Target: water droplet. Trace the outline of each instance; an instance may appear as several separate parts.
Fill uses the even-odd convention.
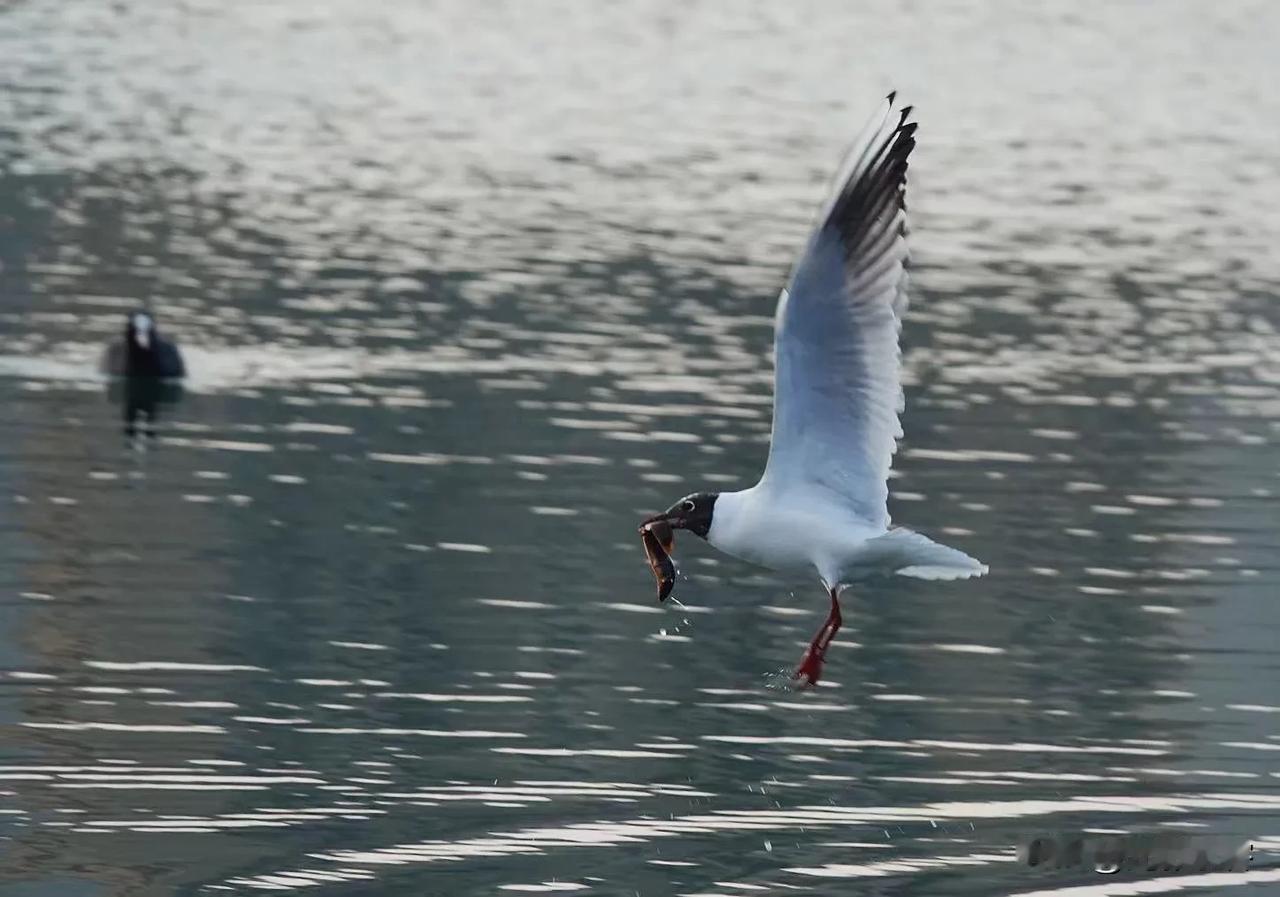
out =
[[[767,852],[772,852],[772,846],[771,841],[766,839],[764,842],[764,847]]]

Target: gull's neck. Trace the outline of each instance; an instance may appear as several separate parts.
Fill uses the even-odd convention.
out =
[[[742,536],[752,515],[752,509],[761,486],[757,484],[751,488],[734,492],[721,492],[716,499],[710,529],[707,535],[707,541],[714,546],[731,554],[737,554],[735,547]]]

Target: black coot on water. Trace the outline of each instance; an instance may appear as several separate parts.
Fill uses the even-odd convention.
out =
[[[183,378],[186,372],[181,353],[175,343],[160,336],[154,318],[146,311],[131,313],[127,319],[124,341],[109,345],[103,361],[104,373],[115,376],[157,378]]]
[[[151,437],[156,436],[155,426],[162,406],[177,404],[184,395],[180,380],[186,373],[183,358],[176,344],[159,336],[153,316],[141,311],[129,315],[123,341],[113,342],[107,349],[102,362],[103,372],[115,378],[108,388],[108,396],[122,408],[125,435],[133,442],[140,432]]]

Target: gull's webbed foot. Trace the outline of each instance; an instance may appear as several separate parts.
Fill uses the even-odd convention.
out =
[[[791,678],[801,681],[802,688],[816,685],[821,677],[825,660],[826,651],[843,622],[836,589],[831,588],[829,594],[831,605],[828,617],[821,628],[815,635]]]

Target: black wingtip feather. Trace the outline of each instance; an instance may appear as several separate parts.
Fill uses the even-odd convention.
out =
[[[896,99],[897,93],[896,89],[889,91],[886,98],[891,105]]]
[[[870,276],[878,270],[878,257],[891,235],[902,236],[902,231],[893,225],[900,211],[905,212],[906,204],[905,188],[908,159],[916,144],[915,133],[919,124],[907,120],[913,110],[912,105],[900,109],[900,119],[887,134],[883,133],[868,151],[868,156],[861,167],[842,188],[832,206],[825,226],[834,227],[839,233],[849,260],[857,270]],[[892,91],[888,98],[891,105],[896,98],[897,91]]]

